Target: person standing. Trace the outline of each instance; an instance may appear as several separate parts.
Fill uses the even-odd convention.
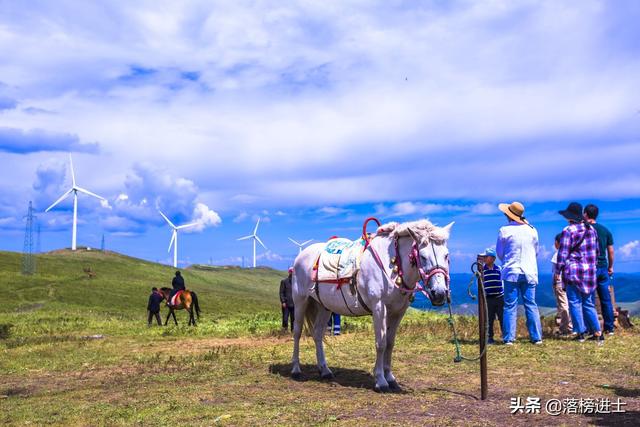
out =
[[[489,326],[488,335],[488,344],[494,344],[494,319],[498,320],[501,330],[503,329],[504,293],[503,282],[501,278],[501,268],[495,264],[496,256],[496,251],[492,248],[487,248],[482,256],[484,260],[483,273],[482,271],[484,290],[487,303],[487,310]]]
[[[537,256],[538,246],[538,234],[536,229],[530,225],[524,216],[525,207],[517,201],[510,204],[500,203],[499,208],[508,219],[508,224],[500,228],[496,246],[496,254],[502,262],[502,279],[504,283],[504,301],[503,340],[505,345],[512,345],[516,338],[517,315],[518,297],[522,296],[526,317],[526,323],[529,334],[530,341],[535,344],[542,344],[542,329],[538,307],[535,300],[535,292],[538,281]]]
[[[584,342],[587,325],[593,333],[592,339],[599,341],[604,341],[594,304],[594,294],[597,286],[596,269],[598,254],[598,239],[596,230],[587,222],[583,220],[583,214],[582,205],[576,202],[571,202],[566,209],[558,212],[570,223],[563,230],[560,241],[557,260],[557,271],[553,280],[562,279],[565,285],[574,332],[577,334],[575,339],[580,342]]]
[[[604,326],[604,333],[610,335],[614,335],[614,325],[615,319],[611,293],[609,289],[609,279],[613,274],[614,252],[612,233],[603,225],[596,222],[599,212],[599,208],[593,204],[588,204],[584,209],[584,219],[596,230],[598,238],[598,255],[596,267],[596,278],[597,282],[596,291],[599,298]]]
[[[573,327],[569,311],[569,307],[566,292],[560,275],[555,276],[558,271],[557,266],[557,261],[558,251],[562,234],[560,233],[556,235],[554,245],[556,250],[551,260],[553,267],[552,272],[554,278],[553,283],[553,289],[556,300],[557,307],[556,324],[559,325],[559,331],[561,335],[568,335],[572,332]]]
[[[331,335],[337,336],[341,335],[341,315],[337,313],[332,312],[329,318],[327,325],[327,330],[330,336]]]
[[[294,270],[291,266],[288,270],[288,277],[282,280],[280,286],[280,298],[282,313],[282,327],[285,331],[289,326],[289,318],[291,331],[293,331],[294,319],[294,304],[292,294],[292,275]]]
[[[147,309],[148,311],[148,326],[151,328],[153,316],[156,319],[158,326],[162,326],[162,324],[159,312],[161,303],[164,298],[162,294],[158,290],[155,286],[154,288],[153,286],[151,295],[149,297]]]

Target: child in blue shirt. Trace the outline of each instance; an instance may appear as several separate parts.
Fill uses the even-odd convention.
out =
[[[496,256],[496,251],[492,248],[487,248],[485,252],[482,256],[484,257],[483,277],[483,281],[487,304],[489,328],[488,335],[489,333],[488,344],[494,344],[494,321],[497,317],[502,331],[504,304],[504,289],[501,277],[501,268],[495,264]]]

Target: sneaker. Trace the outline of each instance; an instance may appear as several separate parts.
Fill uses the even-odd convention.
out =
[[[543,341],[541,340],[537,341],[534,341],[533,344],[536,345],[542,345],[543,343]]]
[[[505,344],[503,345],[509,346],[513,346],[513,342],[511,341],[507,341],[503,343]]]
[[[576,334],[576,336],[572,339],[578,342],[584,342],[585,340],[584,334],[580,333],[582,334]]]
[[[487,341],[487,344],[495,344],[495,340],[493,338],[489,338]]]
[[[588,340],[592,341],[596,341],[601,342],[605,340],[604,334],[599,336],[593,335]]]
[[[604,333],[609,336],[614,336],[614,331],[612,330],[607,330],[609,331],[605,331]]]

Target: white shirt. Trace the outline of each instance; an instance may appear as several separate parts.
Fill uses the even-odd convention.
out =
[[[538,234],[536,229],[526,224],[521,224],[511,220],[508,225],[501,227],[499,233],[496,246],[496,252],[498,257],[502,262],[502,278],[504,281],[517,282],[519,275],[523,274],[526,276],[528,283],[538,284],[538,270],[537,263],[538,241]]]

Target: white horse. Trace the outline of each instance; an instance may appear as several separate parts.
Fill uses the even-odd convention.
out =
[[[326,362],[323,345],[323,336],[331,312],[349,316],[372,315],[375,334],[376,358],[374,370],[375,390],[381,392],[398,389],[398,383],[391,370],[391,360],[397,330],[400,322],[410,303],[410,297],[415,292],[418,281],[422,280],[426,291],[433,305],[442,306],[449,297],[449,264],[447,243],[453,223],[443,227],[437,227],[427,220],[401,223],[389,223],[378,228],[361,257],[359,273],[352,284],[339,287],[328,283],[315,283],[313,277],[313,266],[324,247],[322,243],[309,246],[299,254],[295,261],[292,287],[295,310],[294,343],[292,362],[292,378],[297,379],[301,377],[299,357],[299,343],[305,319],[307,321],[315,342],[318,368],[322,379],[331,379],[333,375]]]

